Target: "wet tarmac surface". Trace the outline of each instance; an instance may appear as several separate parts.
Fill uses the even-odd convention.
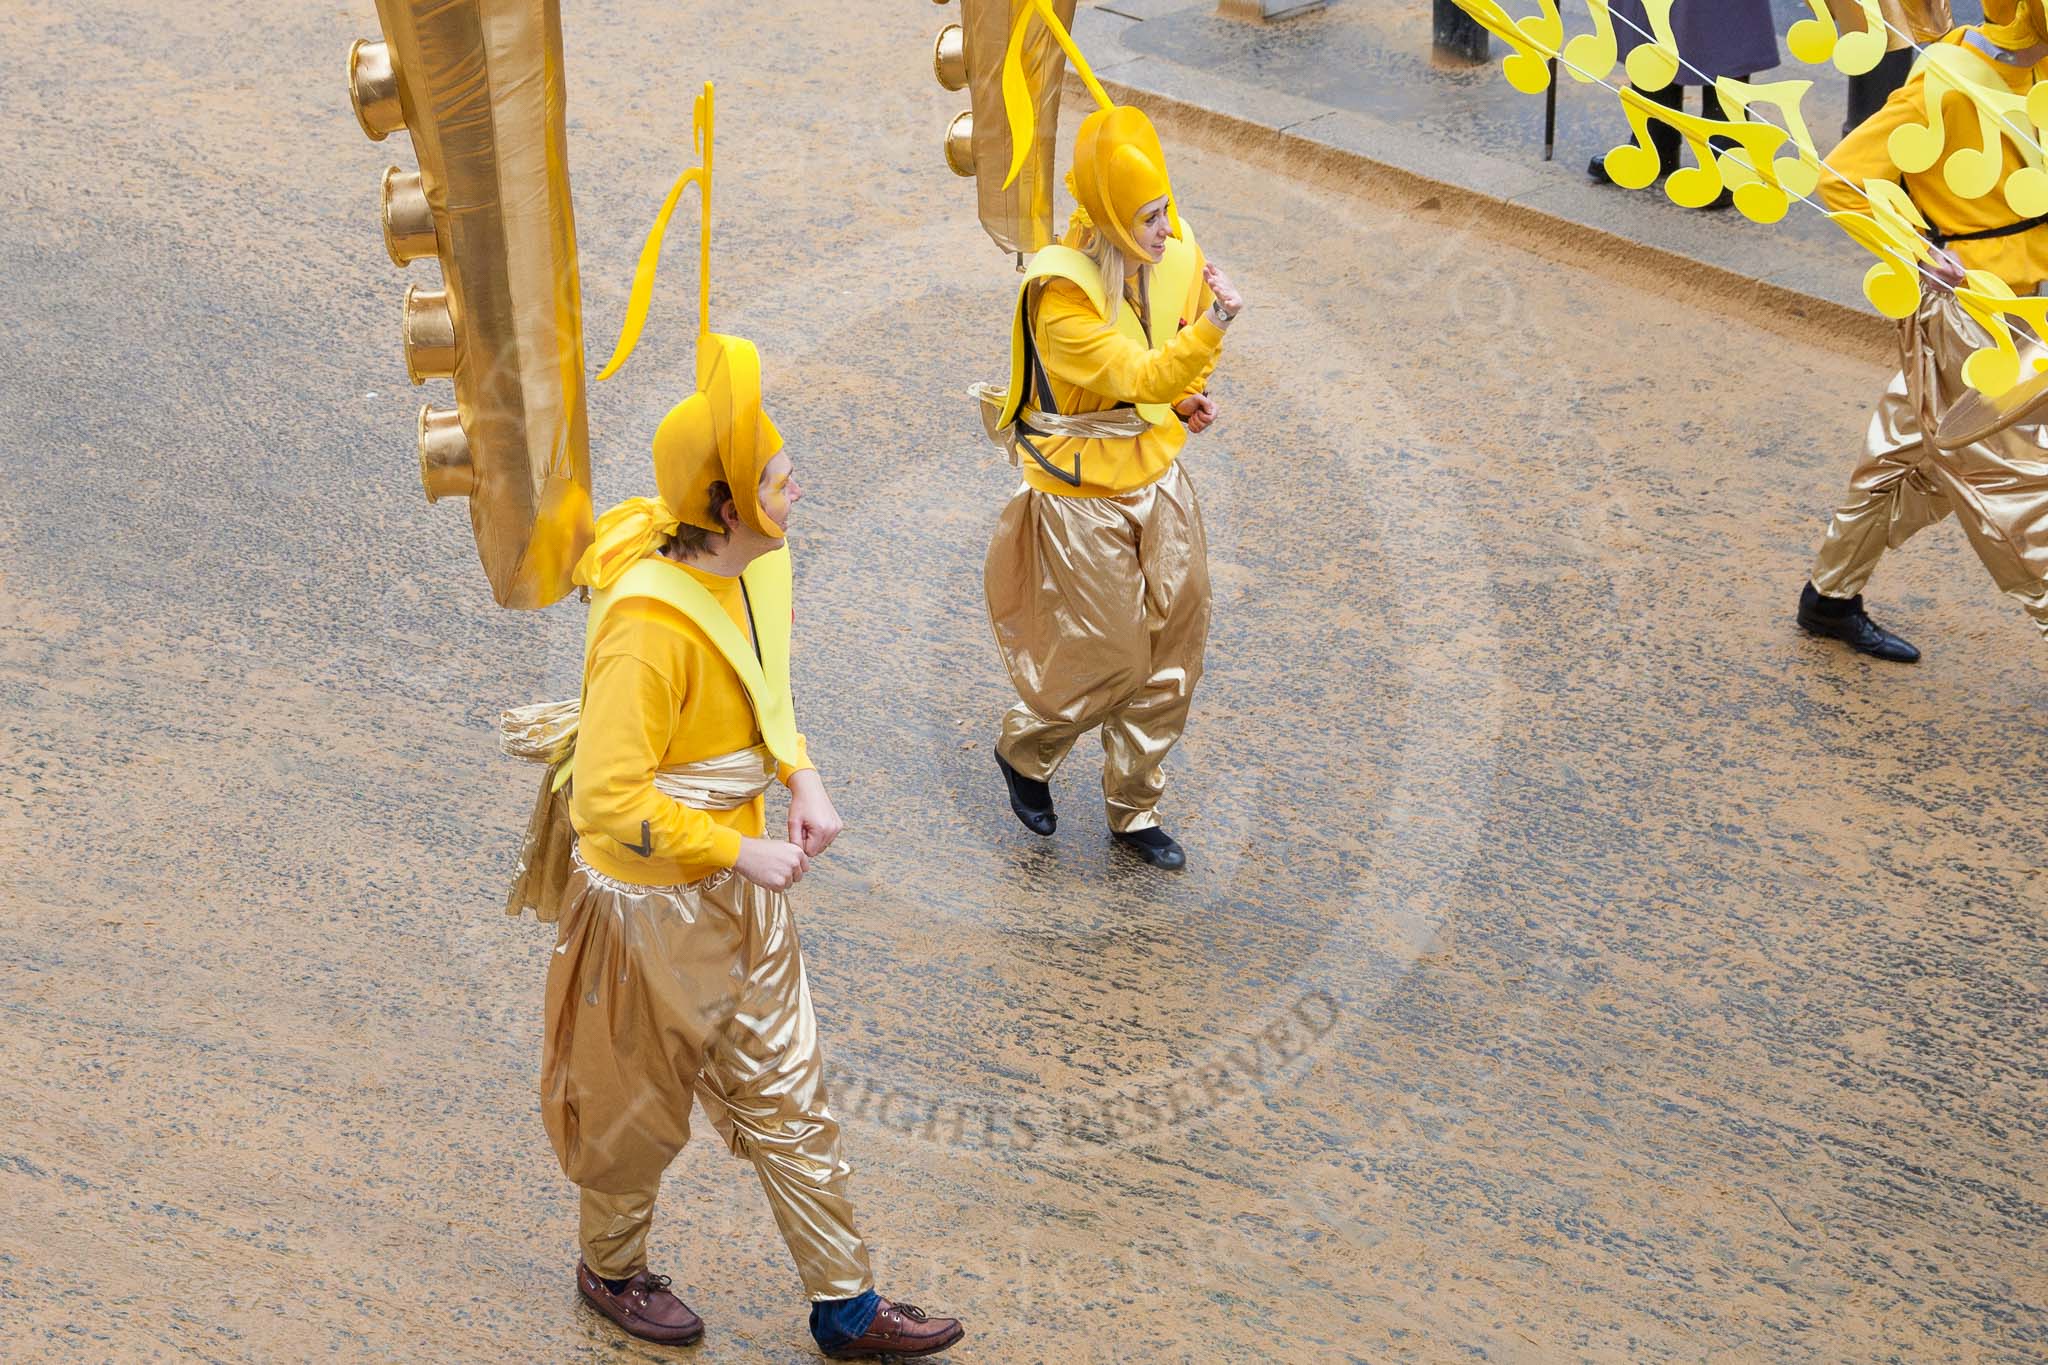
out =
[[[1885,366],[1671,281],[1645,281],[1415,202],[1374,201],[1166,133],[1184,209],[1251,302],[1220,369],[1221,422],[1188,452],[1209,521],[1217,628],[1166,811],[1194,860],[1180,878],[1149,875],[1106,845],[1086,741],[1058,781],[1062,832],[1039,842],[1009,817],[987,750],[1008,695],[979,600],[985,540],[1013,480],[960,391],[997,371],[1012,280],[938,154],[953,97],[929,81],[930,5],[760,8],[593,3],[567,14],[572,156],[592,352],[609,347],[641,233],[688,152],[689,100],[706,77],[720,92],[715,321],[761,343],[772,409],[812,490],[799,534],[798,712],[850,829],[796,898],[880,1288],[970,1323],[959,1361],[2041,1360],[2048,1352],[2044,846],[2038,804],[2048,655],[1946,526],[1881,569],[1872,608],[1930,657],[1887,669],[1798,636],[1788,616]],[[500,912],[535,773],[495,751],[497,710],[574,690],[579,613],[493,608],[458,506],[425,506],[415,480],[394,271],[376,235],[377,175],[408,148],[366,144],[347,108],[341,66],[370,9],[18,3],[0,14],[0,337],[11,360],[0,396],[0,775],[0,1331],[9,1359],[653,1360],[574,1301],[574,1200],[540,1132],[535,1084],[548,931]],[[812,1360],[798,1289],[748,1169],[701,1141],[670,1171],[654,1258],[710,1323],[702,1362]],[[591,401],[599,503],[646,488],[645,438],[689,376],[689,253],[675,250],[641,354]]]

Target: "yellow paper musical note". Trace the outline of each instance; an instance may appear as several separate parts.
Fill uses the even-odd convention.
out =
[[[1615,147],[1606,153],[1602,162],[1605,172],[1616,185],[1633,190],[1645,189],[1653,183],[1661,172],[1661,161],[1650,132],[1651,113],[1643,111],[1657,109],[1632,91],[1623,91],[1621,95],[1624,111],[1636,140],[1633,144]]]
[[[1610,10],[1610,0],[1584,0],[1595,32],[1576,36],[1564,48],[1562,54],[1566,68],[1581,83],[1603,82],[1611,75],[1618,60],[1618,42]]]
[[[2026,99],[2027,112],[2030,120],[2038,130],[2048,130],[2048,82],[2037,82],[2032,86]]]
[[[1807,80],[1791,80],[1759,85],[1723,76],[1715,84],[1723,109],[1746,119],[1756,119],[1750,112],[1752,105],[1766,104],[1777,110],[1798,156],[1775,158],[1771,178],[1788,193],[1799,198],[1813,195],[1820,182],[1823,161],[1803,113],[1803,100],[1814,84]]]
[[[1558,47],[1562,41],[1563,25],[1555,0],[1539,0],[1545,10],[1541,15],[1517,21],[1495,0],[1453,0],[1480,26],[1509,46],[1512,54],[1502,63],[1502,71],[1512,87],[1523,94],[1538,94],[1546,90],[1550,83],[1548,61],[1559,56]]]
[[[1644,6],[1652,40],[1635,48],[1628,56],[1625,68],[1631,84],[1641,91],[1656,92],[1667,88],[1679,73],[1680,56],[1670,16],[1674,0],[1644,0]]]
[[[2004,313],[2018,301],[2013,291],[1989,271],[1967,271],[1965,287],[1955,289],[1955,297],[1966,313],[1984,328],[1993,344],[1975,351],[1966,359],[1962,372],[1966,384],[1995,399],[2022,379],[2021,357]]]
[[[1718,168],[1722,182],[1730,192],[1737,211],[1750,221],[1767,225],[1781,221],[1789,209],[1792,197],[1776,177],[1774,152],[1785,142],[1785,133],[1771,124],[1753,123],[1739,126],[1744,129],[1737,148],[1718,150]]]
[[[2044,170],[2043,138],[2048,136],[2048,82],[2039,82],[2033,86],[2022,103],[2030,136],[2021,146],[2022,154],[2027,163],[2008,178],[2005,191],[2006,203],[2021,218],[2048,216],[2048,170]]]
[[[1863,186],[1872,206],[1870,213],[1835,213],[1828,215],[1851,238],[1880,259],[1864,276],[1864,295],[1882,315],[1897,319],[1911,316],[1919,307],[1921,296],[1918,266],[1932,257],[1932,249],[1924,235],[1931,229],[1901,187],[1893,182],[1870,180]]]
[[[1974,53],[1957,46],[1931,47],[1923,61],[1931,75],[1940,70],[1971,102],[1979,121],[1977,145],[1954,151],[1943,169],[1948,186],[1963,198],[1979,198],[1991,193],[2006,170],[2009,146],[2017,153],[2022,164],[2006,183],[2005,199],[2022,218],[2048,212],[2048,177],[2043,176],[2043,156],[2038,131],[2031,121],[2031,96],[2018,96]]]
[[[1805,0],[1815,17],[1794,23],[1787,33],[1787,44],[1795,58],[1803,63],[1815,65],[1828,61],[1834,52],[1838,37],[1838,30],[1832,15],[1824,0]]]
[[[1951,152],[1943,168],[1943,180],[1957,196],[1967,201],[1982,198],[1997,188],[2005,167],[2005,139],[2001,131],[2002,123],[1998,113],[1973,100],[1972,105],[1977,115],[1977,130],[1974,145],[1960,146]],[[2013,103],[2016,110],[2021,105],[2016,98]]]
[[[1861,32],[1841,33],[1825,0],[1805,0],[1814,17],[1794,23],[1787,33],[1787,44],[1795,58],[1804,63],[1817,65],[1832,59],[1839,70],[1848,75],[1862,75],[1874,70],[1889,48],[1889,32],[1879,0],[1856,0],[1864,18],[1864,28]]]
[[[1907,123],[1895,129],[1887,140],[1887,153],[1893,164],[1901,171],[1910,174],[1922,173],[1935,165],[1947,147],[1947,133],[1942,95],[1947,83],[1931,69],[1922,88],[1924,124]]]
[[[1889,31],[1879,0],[1857,0],[1865,21],[1865,31],[1840,35],[1834,47],[1833,57],[1836,68],[1848,76],[1864,75],[1875,69],[1889,50]]]
[[[1790,142],[1786,131],[1773,124],[1747,120],[1720,124],[1708,124],[1718,138],[1734,140],[1736,147],[1718,151],[1718,165],[1723,183],[1731,191],[1735,208],[1751,221],[1766,225],[1782,220],[1790,206],[1791,195],[1779,177],[1779,164],[1801,165],[1797,158],[1781,164],[1776,153]]]
[[[2048,216],[2048,170],[2036,165],[2019,168],[2007,179],[2004,197],[2010,209],[2022,220]]]

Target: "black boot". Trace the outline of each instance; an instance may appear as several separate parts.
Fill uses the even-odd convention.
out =
[[[1845,599],[1822,596],[1810,582],[1803,589],[1797,614],[1798,624],[1809,633],[1845,642],[1858,652],[1888,661],[1910,663],[1920,659],[1920,652],[1908,642],[1876,625],[1865,612],[1861,595]]]
[[[1051,836],[1057,829],[1057,817],[1047,783],[1022,777],[998,753],[994,756],[1006,784],[1011,808],[1018,819],[1028,830],[1041,836]]]
[[[1155,827],[1127,832],[1112,832],[1112,838],[1120,845],[1130,850],[1149,864],[1162,870],[1177,871],[1185,868],[1186,856],[1183,847],[1162,829]]]

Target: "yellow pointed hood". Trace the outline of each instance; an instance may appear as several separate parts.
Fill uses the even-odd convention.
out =
[[[759,534],[782,540],[785,528],[760,504],[759,487],[764,471],[782,447],[782,436],[762,407],[761,362],[757,347],[743,338],[711,332],[708,325],[714,110],[714,88],[707,83],[695,109],[696,144],[703,163],[684,171],[671,188],[641,249],[619,343],[597,377],[601,382],[616,374],[633,352],[648,314],[666,228],[686,188],[694,184],[700,191],[699,311],[694,391],[669,410],[654,433],[652,452],[658,497],[630,499],[607,512],[598,524],[596,541],[577,566],[574,581],[595,588],[605,588],[685,523],[722,535],[726,530],[709,507],[712,484],[725,482],[742,521]]]

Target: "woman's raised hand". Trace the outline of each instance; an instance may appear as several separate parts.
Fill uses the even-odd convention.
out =
[[[1205,264],[1203,272],[1204,282],[1214,295],[1218,307],[1226,316],[1233,317],[1244,307],[1243,299],[1227,276],[1213,264]]]

